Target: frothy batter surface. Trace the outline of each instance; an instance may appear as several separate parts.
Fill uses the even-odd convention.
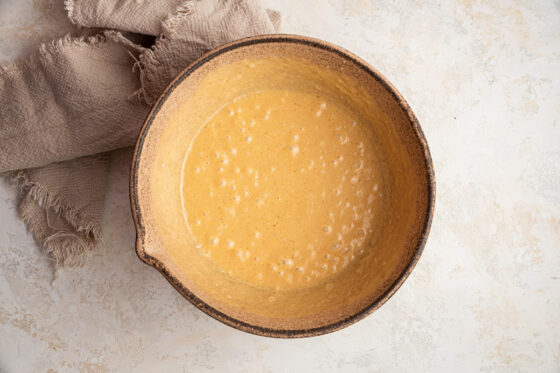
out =
[[[372,224],[379,187],[378,173],[369,133],[363,123],[335,103],[312,94],[293,90],[267,90],[243,96],[224,106],[209,119],[194,139],[185,156],[182,179],[182,200],[185,219],[201,253],[214,262],[219,269],[242,281],[259,286],[281,290],[312,286],[341,272],[368,249],[367,243],[375,228]]]

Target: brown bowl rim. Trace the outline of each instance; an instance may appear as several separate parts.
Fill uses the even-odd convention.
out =
[[[382,306],[400,287],[413,270],[423,251],[429,234],[435,207],[435,177],[431,155],[425,136],[416,117],[407,102],[391,83],[379,72],[365,61],[352,53],[343,48],[325,41],[309,37],[289,34],[273,34],[271,35],[262,35],[241,39],[224,45],[208,52],[195,61],[181,72],[168,86],[160,96],[147,117],[142,127],[135,146],[131,168],[130,179],[130,196],[132,213],[137,235],[136,242],[136,253],[143,262],[155,268],[170,282],[173,287],[196,307],[208,315],[221,322],[236,329],[257,335],[280,338],[292,338],[318,336],[336,331],[346,327],[364,318]],[[327,325],[308,329],[273,329],[250,324],[232,317],[212,307],[199,298],[175,278],[161,261],[147,254],[144,250],[145,229],[142,223],[142,214],[140,210],[137,193],[138,173],[139,162],[145,137],[156,115],[167,98],[179,84],[198,68],[215,57],[228,51],[246,46],[264,43],[291,43],[302,44],[308,47],[319,48],[335,54],[355,64],[384,86],[406,113],[423,152],[426,167],[425,172],[429,196],[422,232],[411,259],[400,275],[383,294],[370,304],[361,310],[346,318]]]

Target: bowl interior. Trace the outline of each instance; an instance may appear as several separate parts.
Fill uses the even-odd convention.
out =
[[[315,334],[339,327],[366,314],[385,300],[395,291],[411,269],[421,251],[430,222],[433,193],[428,151],[413,115],[397,93],[376,73],[342,51],[308,39],[272,37],[255,39],[218,50],[189,68],[170,86],[149,117],[138,144],[133,171],[133,204],[138,227],[138,253],[142,259],[158,267],[181,292],[201,309],[226,323],[254,333],[281,336]],[[241,281],[220,270],[197,249],[185,223],[181,190],[182,169],[186,151],[206,119],[225,103],[245,94],[266,89],[296,89],[334,100],[352,112],[368,125],[369,136],[363,141],[370,141],[375,149],[380,182],[374,224],[375,232],[369,241],[364,255],[329,280],[312,286],[277,290]]]

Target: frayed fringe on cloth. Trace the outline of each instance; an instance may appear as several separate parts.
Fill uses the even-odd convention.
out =
[[[41,246],[46,254],[56,262],[56,267],[77,267],[83,264],[84,253],[93,249],[95,245],[101,238],[101,227],[97,224],[92,222],[68,205],[57,195],[48,191],[40,185],[29,180],[26,176],[24,171],[17,171],[8,176],[8,180],[15,186],[22,197],[19,207],[19,211],[22,219],[30,231]],[[50,224],[49,217],[51,213],[63,218],[75,233],[62,229],[53,228]],[[38,215],[44,215],[43,219]],[[42,224],[46,220],[46,225]]]

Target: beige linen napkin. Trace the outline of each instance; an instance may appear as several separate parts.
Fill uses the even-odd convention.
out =
[[[194,1],[176,0],[154,0],[133,1],[99,0],[95,1],[89,0],[65,0],[65,6],[70,20],[77,26],[114,29],[148,35],[159,36],[164,32],[162,25],[164,21],[191,13]],[[267,9],[268,16],[276,31],[280,29],[281,16],[278,11]],[[227,6],[247,6],[255,10],[261,8],[250,3],[245,5],[235,0],[230,0],[216,5],[220,7]],[[259,18],[252,20],[258,22],[263,19]]]
[[[0,67],[0,173],[5,173],[20,191],[20,214],[38,242],[59,266],[72,266],[82,263],[83,253],[95,247],[101,236],[101,224],[109,151],[133,145],[151,104],[174,77],[203,53],[224,43],[248,36],[275,32],[279,26],[279,13],[264,10],[258,0],[143,1],[133,0],[75,0],[65,2],[71,21],[82,27],[106,27],[155,35],[161,33],[152,49],[147,49],[135,44],[116,31],[106,31],[91,37],[65,38],[43,46],[34,54],[23,61]]]

